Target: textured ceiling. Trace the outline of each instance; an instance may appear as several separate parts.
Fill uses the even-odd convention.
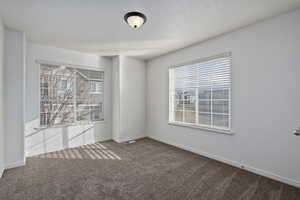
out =
[[[279,14],[287,12],[300,6],[300,0],[179,0],[76,0],[68,1],[56,0],[0,0],[0,15],[7,26],[25,32],[29,40],[38,43],[85,52],[111,56],[119,54],[128,55],[144,59],[149,59],[207,39]],[[147,23],[141,28],[137,30],[130,28],[124,21],[122,16],[129,11],[139,11],[144,13],[148,19]]]

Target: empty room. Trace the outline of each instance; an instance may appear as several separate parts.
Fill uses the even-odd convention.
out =
[[[300,200],[300,0],[109,0],[42,0],[0,0],[0,200]]]

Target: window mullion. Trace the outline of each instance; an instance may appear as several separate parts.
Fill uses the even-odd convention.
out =
[[[182,98],[183,96],[183,102],[182,100],[183,104],[183,109],[182,116],[183,114],[182,118],[182,122],[185,122],[185,91],[183,88],[182,94],[183,92]]]
[[[211,118],[210,122],[211,120],[210,126],[213,127],[213,99],[212,95],[213,97],[212,86],[211,84],[210,93],[210,97],[211,95],[210,102],[210,120]]]
[[[175,92],[174,81],[173,82],[174,76],[174,70],[170,70],[169,73],[169,117],[170,121],[174,121],[175,117],[174,115],[176,114],[176,110],[175,105],[176,105],[175,98],[176,100],[175,96]]]
[[[91,93],[90,95],[91,91],[91,81],[88,81],[88,87],[89,85],[88,92],[89,90],[88,97],[88,104],[89,118],[89,122],[91,122],[92,121],[91,116],[92,118],[91,111]]]
[[[198,95],[199,97],[198,92],[199,91],[197,86],[195,89],[195,99],[196,97],[195,105],[196,103],[195,108],[195,115],[196,113],[195,120],[196,124],[199,124],[199,102]]]
[[[73,96],[74,94],[73,99],[73,103],[74,109],[73,107],[74,117],[74,121],[76,124],[77,120],[77,72],[75,71],[73,79]]]

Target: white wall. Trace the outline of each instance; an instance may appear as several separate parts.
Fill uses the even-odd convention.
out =
[[[116,141],[120,141],[120,72],[119,74],[120,68],[120,62],[119,56],[116,56],[112,58],[113,73],[112,77],[113,81],[113,96],[112,94],[113,102],[113,107],[112,105],[113,115],[112,134],[112,138]]]
[[[26,116],[25,114],[26,128],[25,134],[26,142],[26,155],[29,156],[47,152],[55,151],[69,147],[73,147],[98,141],[111,139],[112,119],[112,92],[111,94],[112,86],[112,59],[89,54],[85,54],[73,51],[36,44],[28,41],[27,50],[26,75],[26,95],[25,104]],[[95,125],[82,125],[59,128],[53,128],[37,132],[33,129],[39,126],[39,66],[36,62],[36,60],[43,60],[62,63],[86,66],[89,67],[95,67],[95,69],[103,69],[105,74],[104,103],[104,113],[105,121],[95,123]]]
[[[145,137],[146,105],[146,98],[145,100],[146,92],[146,66],[144,61],[139,60],[131,58],[124,56],[118,56],[113,59],[113,66],[114,98],[114,102],[113,106],[114,111],[113,138],[118,142],[122,142],[139,138]]]
[[[5,122],[4,126],[5,132],[5,162],[6,168],[9,168],[25,164],[24,155],[24,104],[24,78],[25,56],[25,36],[23,33],[6,28],[5,31],[5,63],[4,84],[5,88],[4,92],[5,108],[4,112]]]
[[[3,129],[4,123],[4,100],[4,96],[3,98],[4,90],[4,80],[3,82],[4,74],[4,61],[3,57],[4,51],[4,26],[0,17],[0,179],[1,177],[5,167],[4,152],[4,127]]]
[[[300,94],[299,89],[300,81],[299,77],[300,71],[299,61],[300,55],[300,10],[262,22],[199,44],[149,61],[147,69],[148,88],[147,95],[148,104],[147,109],[147,131],[149,136],[162,141],[214,158],[236,165],[245,165],[246,169],[292,184],[300,186],[300,158],[299,154],[300,138],[293,135],[293,130],[300,125]],[[228,51],[233,53],[233,64],[232,68],[233,85],[232,106],[234,135],[226,135],[189,128],[168,125],[168,67],[177,64],[219,54]]]
[[[145,101],[146,93],[146,65],[144,61],[122,56],[120,60],[120,92],[121,100],[120,104],[121,132],[121,141],[125,141],[133,139],[145,137],[146,136],[145,129],[146,105]]]

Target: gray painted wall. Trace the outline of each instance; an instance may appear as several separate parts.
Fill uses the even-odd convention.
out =
[[[293,130],[300,125],[300,94],[299,89],[300,81],[299,77],[300,71],[299,61],[300,53],[300,10],[262,22],[193,46],[149,61],[147,69],[148,88],[147,93],[147,131],[149,136],[162,141],[229,163],[238,166],[243,165],[249,170],[292,184],[300,186],[300,158],[299,154],[300,138],[293,135]],[[232,111],[234,136],[204,131],[190,128],[168,125],[168,67],[185,62],[220,54],[220,53],[232,51],[233,58],[232,75]]]
[[[10,168],[21,165],[25,163],[24,156],[24,98],[24,86],[25,52],[25,35],[21,32],[9,29],[5,29],[5,63],[4,84],[5,88],[4,92],[5,108],[4,110],[5,114],[5,126],[4,124],[5,132],[5,162],[6,168]]]
[[[145,100],[146,92],[146,65],[144,61],[139,60],[127,57],[128,56],[118,56],[113,58],[113,77],[114,89],[113,93],[114,98],[113,102],[113,116],[114,120],[113,127],[113,139],[118,142],[122,142],[139,138],[145,137],[146,135],[145,131],[146,117],[146,98]]]

